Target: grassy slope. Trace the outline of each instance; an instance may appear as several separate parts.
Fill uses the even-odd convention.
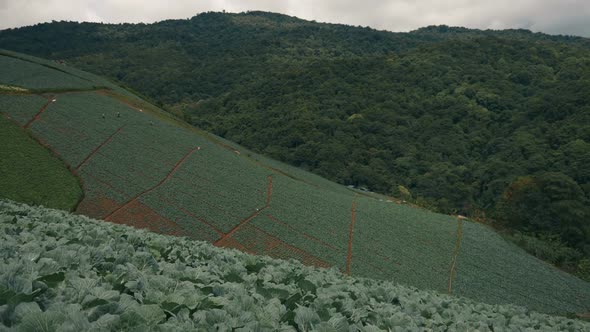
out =
[[[175,234],[212,242],[219,246],[238,248],[247,252],[283,258],[294,258],[311,265],[336,267],[353,275],[392,279],[405,284],[468,296],[488,303],[515,303],[544,312],[577,313],[590,311],[589,285],[543,264],[517,248],[509,247],[488,228],[465,221],[468,237],[458,237],[460,224],[454,218],[358,194],[322,178],[254,154],[234,144],[187,126],[122,90],[54,92],[62,86],[48,82],[56,101],[30,126],[33,134],[53,147],[67,163],[79,173],[85,184],[85,199],[78,208],[79,213],[168,234]],[[31,94],[1,96],[22,107],[0,109],[24,125],[32,113]],[[483,274],[494,276],[487,283],[480,283]],[[488,260],[494,262],[496,270],[486,269]],[[94,79],[91,75],[76,71],[77,76]],[[44,67],[56,65],[38,60]],[[467,251],[456,245],[466,242]],[[106,86],[104,82],[96,81],[96,86]],[[534,284],[526,278],[535,275]],[[26,67],[35,59],[27,58]],[[59,70],[75,71],[68,66]],[[489,248],[507,248],[501,251]],[[449,287],[454,282],[458,288]]]
[[[376,280],[346,277],[334,270],[310,268],[293,261],[289,262],[251,256],[232,250],[222,250],[203,242],[175,237],[169,237],[71,215],[61,211],[37,208],[0,200],[0,270],[0,330],[29,330],[92,331],[125,330],[148,331],[228,330],[239,331],[358,331],[421,331],[425,330],[490,331],[536,330],[543,331],[590,331],[590,325],[584,322],[538,314],[517,306],[493,306]]]
[[[62,209],[71,211],[77,205],[83,194],[78,181],[69,171],[61,160],[57,158],[49,151],[40,145],[24,131],[4,116],[0,116],[0,142],[4,142],[0,146],[0,197],[25,202],[29,204],[42,205],[53,208]]]

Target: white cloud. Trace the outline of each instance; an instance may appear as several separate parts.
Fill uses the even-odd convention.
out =
[[[441,24],[487,29],[520,28],[529,28],[535,31],[590,36],[590,0],[582,0],[413,0],[259,0],[173,0],[165,1],[133,0],[0,0],[0,29],[57,20],[87,21],[117,23],[126,22],[152,22],[166,19],[189,18],[200,12],[226,10],[232,12],[251,10],[261,10],[277,12],[317,21],[367,26],[394,31],[409,31],[426,25]]]

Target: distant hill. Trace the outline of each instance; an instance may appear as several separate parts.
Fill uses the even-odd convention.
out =
[[[590,285],[535,258],[505,241],[489,227],[460,218],[438,214],[406,204],[390,197],[345,187],[304,171],[256,154],[240,146],[192,127],[106,80],[62,64],[0,50],[0,67],[11,69],[0,77],[0,114],[12,119],[60,157],[83,183],[84,197],[75,210],[79,214],[167,234],[208,241],[219,247],[236,248],[244,252],[300,261],[307,265],[336,268],[347,275],[391,280],[420,288],[458,295],[493,304],[516,304],[547,313],[584,313],[590,311]],[[34,103],[43,98],[52,102],[45,105]]]
[[[590,219],[590,122],[590,39],[571,36],[554,36],[522,30],[486,31],[444,26],[431,26],[407,33],[396,33],[343,25],[317,23],[275,13],[250,12],[238,14],[204,13],[187,20],[171,20],[150,24],[109,24],[58,22],[0,31],[0,47],[66,62],[102,75],[133,88],[166,109],[200,127],[256,151],[346,185],[352,185],[398,197],[441,212],[462,214],[477,218],[498,220],[506,227],[556,242],[569,254],[551,258],[550,262],[590,275],[590,238],[590,230],[585,220]],[[527,247],[537,253],[536,244]]]

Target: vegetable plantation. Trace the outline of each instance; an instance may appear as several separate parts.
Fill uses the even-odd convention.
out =
[[[0,114],[0,197],[7,198],[30,204],[42,204],[48,207],[69,210],[73,210],[82,196],[82,190],[78,181],[67,169],[62,161],[54,156],[40,145],[16,124]]]
[[[319,269],[305,266],[295,261],[284,261],[244,254],[233,250],[215,248],[208,243],[161,235],[72,215],[62,211],[33,207],[6,201],[0,203],[0,331],[105,331],[120,330],[153,331],[205,330],[232,331],[421,331],[425,330],[440,331],[504,331],[525,330],[548,331],[590,331],[590,323],[536,313],[518,306],[481,304],[469,300],[394,284],[390,282],[344,276],[335,269]]]
[[[50,92],[25,92],[0,96],[0,113],[10,117],[63,159],[83,183],[84,197],[76,209],[77,213],[112,222],[208,242],[217,246],[235,248],[250,253],[286,259],[296,259],[308,265],[333,268],[354,276],[379,278],[434,291],[451,293],[494,304],[510,303],[549,313],[590,313],[589,284],[538,261],[521,250],[509,245],[491,230],[481,225],[397,203],[384,197],[362,194],[303,171],[252,153],[234,144],[189,126],[120,89],[68,67],[67,71],[103,87],[88,91],[54,91],[65,86],[57,78]],[[180,304],[175,311],[164,305],[166,319],[180,319],[177,314],[182,311],[182,321],[193,320],[195,313],[192,304]],[[268,292],[294,296],[289,285]],[[159,237],[140,233],[148,236],[189,246],[188,240]],[[15,66],[31,66],[32,57],[24,61],[11,56]],[[153,307],[139,309],[138,316],[146,315],[153,309],[157,318],[161,311]],[[352,310],[348,302],[341,305],[359,315],[370,315],[366,309]],[[301,315],[309,315],[319,324],[315,314],[301,309]],[[273,327],[281,326],[283,320],[275,317]],[[139,280],[133,287],[145,287],[144,278]],[[252,279],[241,271],[238,280]],[[349,324],[357,324],[358,320],[344,319]],[[432,319],[435,310],[422,319]],[[215,311],[212,317],[228,315]],[[49,64],[44,63],[43,70],[51,70]],[[179,309],[184,305],[190,315]]]
[[[94,82],[67,74],[54,69],[45,67],[35,63],[25,61],[8,56],[0,55],[0,68],[2,68],[2,83],[8,84],[25,88],[34,89],[46,89],[57,85],[61,88],[66,89],[81,89],[94,87]]]

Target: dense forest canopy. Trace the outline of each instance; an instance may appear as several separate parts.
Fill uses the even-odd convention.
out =
[[[279,14],[251,12],[238,14],[204,13],[187,20],[172,20],[151,24],[107,24],[60,22],[0,31],[0,47],[53,59],[61,59],[127,85],[198,126],[253,149],[342,183],[394,195],[442,212],[491,217],[523,232],[552,234],[581,253],[590,254],[590,59],[590,39],[568,36],[553,36],[522,30],[484,31],[435,25],[408,33],[393,33],[366,28],[310,22]]]

